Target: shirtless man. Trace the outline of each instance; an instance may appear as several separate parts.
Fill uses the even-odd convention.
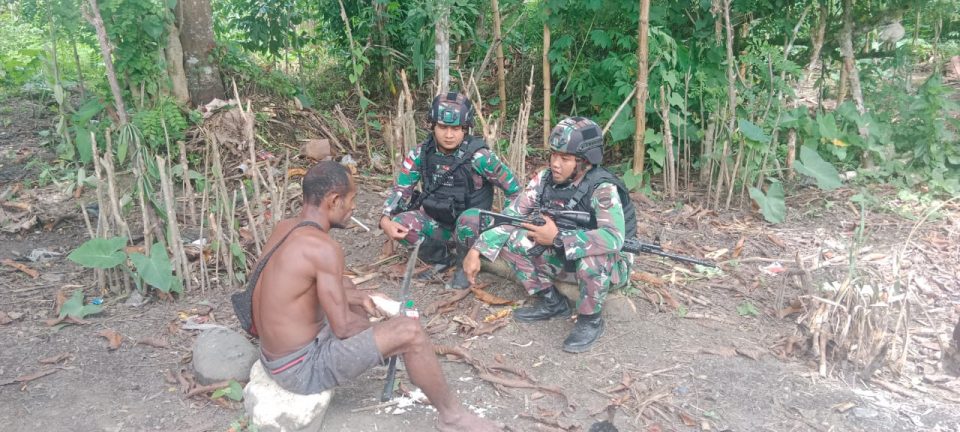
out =
[[[433,347],[417,319],[398,316],[372,326],[367,316],[378,314],[370,296],[357,290],[343,275],[344,259],[341,247],[329,234],[330,229],[344,227],[355,207],[356,186],[341,164],[327,160],[310,169],[303,180],[303,207],[299,216],[280,222],[266,244],[265,250],[270,250],[293,229],[298,230],[278,247],[262,271],[253,296],[253,315],[260,341],[261,361],[270,375],[281,387],[298,394],[314,394],[339,385],[394,355],[402,355],[411,381],[422,389],[439,413],[437,427],[439,431],[481,432],[502,430],[494,423],[480,418],[464,408],[449,390]],[[305,221],[315,222],[320,228],[297,225]]]

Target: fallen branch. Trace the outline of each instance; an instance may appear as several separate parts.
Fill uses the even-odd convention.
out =
[[[457,303],[471,293],[471,290],[458,290],[458,292],[451,294],[446,298],[443,298],[429,305],[423,310],[425,314],[432,315],[441,309],[444,309]]]
[[[202,394],[213,392],[220,389],[230,386],[230,381],[222,381],[207,385],[197,386],[187,392],[185,398],[190,398]]]
[[[382,403],[364,407],[353,409],[349,412],[354,413],[377,410],[380,409],[385,408],[399,404],[400,400],[399,398]]]
[[[33,279],[39,278],[39,272],[23,264],[15,262],[9,259],[5,259],[0,262],[3,264],[25,273]]]
[[[51,374],[56,372],[59,368],[52,368],[43,370],[30,374],[20,376],[12,380],[0,382],[0,387],[16,383],[26,383],[37,379]]]

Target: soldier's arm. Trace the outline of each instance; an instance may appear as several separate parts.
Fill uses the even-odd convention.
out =
[[[421,173],[420,171],[423,142],[419,146],[409,152],[404,158],[400,168],[400,172],[397,177],[390,193],[384,203],[383,214],[388,216],[393,209],[392,207],[400,200],[395,199],[398,193],[401,201],[408,201],[412,195],[415,187],[421,178]]]
[[[477,250],[485,257],[492,261],[496,259],[502,247],[510,237],[515,228],[502,226],[485,231],[480,234],[472,248]],[[539,201],[538,189],[546,170],[542,170],[528,184],[524,190],[518,194],[518,198],[511,203],[509,207],[505,208],[502,213],[515,216],[523,216],[531,214],[536,208]]]
[[[504,207],[507,208],[517,197],[522,189],[510,167],[503,162],[495,153],[488,149],[482,149],[474,154],[472,164],[476,173],[484,177],[491,183],[504,191],[505,199]]]
[[[623,206],[615,185],[608,183],[601,183],[595,190],[591,199],[591,205],[596,211],[597,229],[583,229],[559,233],[564,246],[565,255],[568,260],[579,259],[588,256],[603,255],[620,251],[623,245],[625,236],[625,220],[623,210]]]

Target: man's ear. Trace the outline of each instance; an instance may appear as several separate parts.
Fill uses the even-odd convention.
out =
[[[343,205],[338,203],[343,198],[337,193],[332,191],[327,193],[324,197],[322,201],[323,207],[328,210],[335,209],[339,205]]]

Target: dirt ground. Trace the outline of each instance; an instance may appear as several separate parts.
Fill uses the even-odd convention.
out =
[[[960,380],[943,372],[949,335],[960,314],[960,208],[945,206],[937,219],[918,225],[925,208],[879,186],[870,191],[883,206],[866,207],[864,240],[856,254],[860,277],[893,294],[893,256],[907,243],[909,310],[904,319],[911,343],[899,363],[895,357],[881,364],[869,383],[858,377],[865,364],[827,360],[825,377],[818,372],[820,362],[804,344],[804,311],[780,317],[790,300],[804,294],[804,285],[842,281],[850,269],[845,255],[860,222],[860,208],[849,203],[855,186],[827,193],[801,187],[788,196],[788,222],[772,227],[752,210],[708,211],[694,202],[638,200],[639,235],[649,239],[658,234],[669,251],[727,261],[737,253],[741,264],[726,263],[719,273],[702,272],[643,254],[636,259],[637,288],[624,293],[627,307],[610,314],[605,335],[591,351],[577,355],[564,353],[559,346],[573,324],[569,319],[529,324],[510,321],[488,334],[469,336],[480,320],[505,308],[482,303],[471,294],[440,315],[424,313],[422,319],[438,345],[462,349],[482,368],[519,373],[499,375],[532,388],[490,384],[475,368],[452,356],[442,362],[446,377],[464,404],[484,416],[502,421],[515,431],[587,431],[595,421],[610,420],[622,431],[960,431]],[[64,256],[88,238],[78,208],[91,200],[86,195],[74,199],[61,183],[24,189],[0,201],[28,203],[44,210],[37,224],[24,231],[0,232],[0,258],[38,271],[36,278],[9,265],[0,265],[0,313],[0,370],[0,431],[225,431],[244,418],[242,405],[202,394],[187,398],[175,377],[189,373],[190,350],[198,331],[183,329],[185,320],[194,316],[237,329],[225,289],[194,290],[171,302],[155,299],[140,307],[125,306],[126,295],[104,295],[104,312],[88,318],[88,323],[55,330],[44,321],[53,317],[57,293],[82,288],[90,299],[97,295],[92,273],[75,265]],[[427,405],[378,406],[386,368],[379,367],[336,391],[324,431],[432,431],[436,412]],[[52,157],[36,132],[48,128],[43,109],[28,101],[16,101],[0,115],[13,118],[0,134],[0,193],[39,175],[39,168],[25,169],[28,159]],[[345,250],[349,269],[359,275],[377,274],[359,287],[397,295],[401,260],[377,264],[384,236],[353,227],[335,233]],[[386,182],[367,178],[362,181],[356,217],[373,228]],[[519,302],[525,297],[515,283],[485,272],[479,280],[489,293]],[[449,296],[440,283],[414,283],[415,298],[422,309]],[[124,342],[112,351],[100,333],[109,329],[121,334]],[[57,254],[31,262],[27,257],[39,249]],[[796,256],[803,257],[808,274],[796,273]],[[15,211],[4,205],[0,217],[11,219]],[[651,275],[660,281],[638,281]]]

